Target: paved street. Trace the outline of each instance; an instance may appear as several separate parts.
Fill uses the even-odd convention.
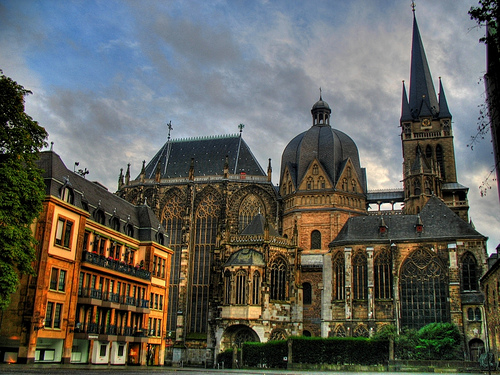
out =
[[[168,375],[174,375],[203,374],[214,375],[218,374],[222,375],[229,374],[236,375],[240,374],[245,375],[266,375],[281,374],[294,375],[305,374],[309,375],[313,374],[334,375],[353,375],[353,372],[313,371],[294,371],[265,369],[259,370],[233,370],[211,369],[185,368],[157,367],[139,367],[117,366],[97,366],[85,365],[81,366],[75,365],[16,365],[0,364],[0,373],[3,375],[36,374],[53,375],[59,375],[71,373],[72,375],[105,374],[117,374],[136,375],[148,373],[155,375],[165,374]],[[386,372],[381,373],[379,372],[373,373],[367,372],[362,375],[379,375],[383,374],[408,375],[415,375],[424,374],[413,372],[409,373],[401,372],[392,373]],[[453,375],[459,373],[448,373]]]

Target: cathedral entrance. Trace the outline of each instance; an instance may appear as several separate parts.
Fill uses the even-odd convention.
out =
[[[234,325],[227,328],[224,333],[221,340],[220,347],[220,351],[222,352],[228,349],[233,348],[241,349],[244,342],[260,342],[259,338],[255,331],[249,327],[245,325]]]
[[[470,360],[475,362],[479,361],[480,356],[484,353],[484,343],[482,340],[478,339],[473,339],[469,342],[469,346]]]

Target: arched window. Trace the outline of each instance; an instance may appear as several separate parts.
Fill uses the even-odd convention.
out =
[[[432,156],[432,147],[429,145],[426,146],[425,154],[426,158],[430,159]]]
[[[369,334],[367,328],[363,325],[358,325],[355,329],[353,333],[353,337],[369,337]]]
[[[475,311],[475,319],[476,321],[480,321],[482,320],[480,308],[478,307],[476,307],[474,311]]]
[[[270,268],[271,274],[270,280],[271,282],[270,298],[274,300],[286,300],[286,265],[283,259],[279,258],[272,263]]]
[[[424,190],[426,195],[430,195],[431,193],[431,183],[429,179],[426,179],[425,182],[424,186]]]
[[[73,204],[74,202],[74,196],[73,189],[66,185],[64,185],[61,189],[60,195],[62,200],[68,203]]]
[[[334,296],[333,296],[335,300],[343,300],[345,297],[345,262],[344,257],[344,253],[339,251],[333,259],[333,286]]]
[[[252,290],[252,304],[256,305],[260,304],[260,294],[261,288],[260,273],[256,270],[253,275]]]
[[[321,249],[321,232],[317,230],[313,230],[311,234],[311,249]]]
[[[421,248],[412,252],[402,264],[400,276],[401,326],[418,329],[427,324],[435,322],[450,322],[450,316],[448,302],[448,286],[445,269],[437,255],[430,251]]]
[[[325,189],[326,185],[325,180],[323,176],[320,176],[318,179],[318,188]]]
[[[167,320],[167,331],[175,331],[177,324],[177,313],[180,309],[178,305],[179,303],[179,287],[180,277],[181,255],[182,233],[182,223],[183,209],[180,196],[174,194],[167,196],[161,216],[161,222],[165,229],[166,238],[168,239],[168,245],[173,251],[171,262],[171,266],[169,292],[169,298]]]
[[[380,299],[389,299],[393,297],[393,290],[392,283],[393,285],[392,266],[392,258],[391,254],[388,250],[384,250],[375,257],[374,262],[374,266],[375,298]]]
[[[467,311],[467,317],[468,321],[473,321],[474,319],[474,310],[472,308],[468,308]]]
[[[216,197],[213,193],[208,193],[201,200],[196,210],[194,228],[194,237],[196,239],[191,256],[193,267],[192,272],[190,272],[188,285],[192,285],[191,286],[188,316],[188,331],[194,333],[200,333],[207,332],[208,318],[209,292],[211,287],[210,280],[211,254],[213,254],[216,245],[219,211],[219,207]]]
[[[346,331],[343,325],[339,325],[341,326],[338,326],[335,332],[335,336],[338,337],[346,337]]]
[[[419,180],[417,179],[415,179],[413,184],[414,186],[414,195],[420,195],[421,193],[421,184]]]
[[[352,259],[352,265],[353,287],[353,299],[367,299],[367,264],[366,253],[363,251],[358,251]]]
[[[291,194],[292,192],[292,183],[290,182],[288,182],[288,194]]]
[[[132,237],[134,236],[134,229],[132,224],[127,224],[125,227],[125,232],[127,236]]]
[[[306,305],[310,305],[312,302],[312,288],[310,283],[306,282],[304,283],[303,284],[303,304]]]
[[[240,205],[238,221],[238,226],[239,232],[243,231],[253,219],[260,211],[263,207],[262,200],[257,196],[253,194],[248,194],[242,201]]]
[[[462,262],[462,291],[477,291],[478,289],[477,264],[476,260],[472,253],[468,252],[463,256]]]
[[[438,166],[440,169],[442,179],[445,179],[445,167],[443,150],[441,145],[437,145],[436,148],[436,159]]]
[[[96,222],[103,225],[105,224],[105,215],[103,210],[101,209],[97,209],[94,214]]]
[[[308,177],[307,181],[307,185],[306,186],[307,190],[310,190],[314,188],[313,178],[312,177]]]
[[[246,293],[247,277],[247,273],[243,270],[239,270],[236,274],[236,282],[235,299],[235,303],[238,304],[242,305],[247,304]]]
[[[314,164],[313,166],[312,173],[313,175],[317,175],[318,173],[318,171],[319,169],[317,164]]]
[[[226,271],[224,274],[224,303],[226,304],[230,304],[231,302],[231,275],[230,271]]]
[[[120,222],[119,218],[115,216],[111,220],[111,226],[115,231],[119,231],[120,229]]]

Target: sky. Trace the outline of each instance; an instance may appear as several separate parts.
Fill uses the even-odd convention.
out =
[[[116,191],[119,172],[130,163],[133,178],[139,174],[144,159],[147,163],[167,140],[167,124],[172,121],[172,139],[239,133],[238,124],[244,124],[243,137],[265,171],[271,157],[274,184],[279,184],[281,154],[291,138],[312,126],[310,108],[319,98],[319,88],[332,109],[331,125],[349,135],[357,143],[362,167],[366,168],[369,190],[402,188],[402,155],[399,122],[401,113],[402,81],[409,82],[412,26],[411,0],[331,0],[327,1],[263,0],[204,1],[132,0],[0,0],[0,70],[34,93],[26,98],[26,112],[49,132],[48,141],[69,168],[89,169],[88,179],[102,183],[112,192]],[[436,89],[441,76],[453,122],[458,181],[469,188],[470,217],[478,231],[489,238],[488,251],[492,253],[500,242],[499,201],[495,176],[489,174],[494,165],[490,133],[470,146],[471,137],[476,135],[481,106],[484,102],[485,47],[477,41],[485,34],[466,13],[478,0],[416,0],[416,16]]]

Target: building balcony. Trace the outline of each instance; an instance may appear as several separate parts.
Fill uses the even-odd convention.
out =
[[[115,325],[100,325],[96,323],[77,323],[74,330],[75,338],[80,339],[90,339],[109,340],[111,336],[119,336],[121,340],[125,341],[146,342],[149,336],[148,334],[148,330],[139,328],[135,328],[127,326],[123,327],[119,327]]]
[[[113,259],[107,258],[105,256],[90,252],[84,250],[82,257],[82,261],[86,262],[128,275],[136,277],[141,279],[151,281],[151,274],[150,272],[139,267],[135,267],[119,261]]]
[[[149,300],[111,293],[105,292],[92,288],[80,288],[78,292],[78,303],[83,304],[100,306],[123,310],[130,310],[145,313],[149,313]]]

